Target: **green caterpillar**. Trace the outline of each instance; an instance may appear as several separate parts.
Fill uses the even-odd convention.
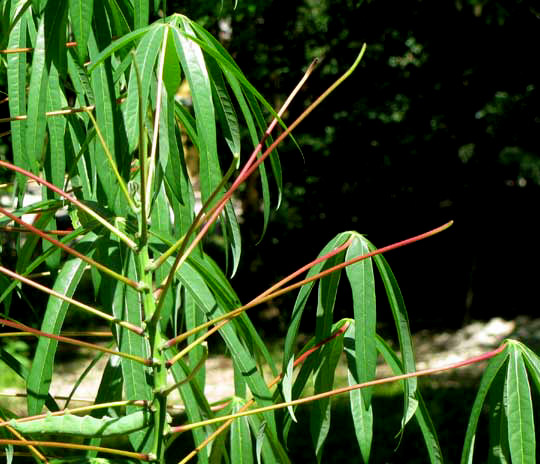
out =
[[[151,414],[147,411],[141,410],[128,415],[116,418],[106,417],[99,419],[89,416],[82,417],[70,414],[66,414],[58,416],[49,415],[45,418],[22,422],[12,420],[8,423],[17,431],[24,434],[40,433],[47,434],[57,434],[78,436],[85,437],[107,437],[117,435],[126,435],[143,428],[149,425]]]

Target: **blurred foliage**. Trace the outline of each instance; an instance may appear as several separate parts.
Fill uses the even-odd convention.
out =
[[[220,36],[242,68],[264,95],[278,107],[314,57],[323,60],[289,113],[294,117],[349,65],[363,42],[369,46],[361,68],[318,113],[295,130],[304,159],[291,143],[281,149],[287,188],[283,203],[265,241],[251,250],[251,264],[240,271],[237,280],[244,281],[249,297],[259,289],[259,283],[249,281],[253,271],[272,279],[314,257],[312,252],[337,231],[351,228],[367,234],[379,247],[453,218],[456,222],[453,230],[424,244],[389,255],[411,309],[413,329],[428,325],[460,325],[468,319],[499,316],[510,317],[531,311],[537,277],[526,270],[530,261],[540,258],[535,217],[540,185],[539,110],[539,74],[531,47],[540,42],[540,9],[534,1],[462,0],[447,2],[366,0],[240,1],[235,10],[232,2],[171,2],[169,7],[203,19],[205,26]],[[254,245],[259,238],[260,214],[257,193],[245,192],[245,227],[252,231]],[[277,244],[291,251],[263,261],[258,258]],[[283,324],[288,318],[289,301],[280,302]],[[527,254],[513,250],[527,248]],[[343,313],[350,305],[343,301]],[[279,329],[270,323],[268,331]]]

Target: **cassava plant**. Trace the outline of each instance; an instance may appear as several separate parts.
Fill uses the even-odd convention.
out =
[[[417,386],[417,377],[491,359],[482,379],[465,436],[462,463],[472,462],[476,426],[487,397],[492,431],[489,454],[516,463],[536,462],[535,437],[529,375],[540,390],[540,359],[521,343],[509,340],[493,352],[440,369],[417,371],[406,310],[398,285],[382,253],[428,237],[446,229],[451,223],[378,250],[358,232],[342,232],[328,242],[317,258],[243,305],[233,289],[233,276],[241,258],[241,233],[231,198],[248,177],[258,169],[263,201],[263,231],[270,218],[270,184],[281,194],[282,176],[277,145],[356,68],[364,52],[363,47],[354,65],[287,128],[280,118],[315,66],[311,66],[277,114],[248,81],[225,49],[202,27],[183,15],[166,15],[166,2],[115,0],[1,0],[2,60],[6,70],[10,131],[1,135],[10,138],[12,159],[0,161],[15,208],[0,208],[0,225],[7,238],[3,243],[0,284],[2,339],[23,334],[38,338],[29,370],[0,345],[2,367],[25,379],[28,415],[19,418],[10,408],[0,407],[0,443],[8,462],[95,463],[168,462],[288,463],[287,439],[298,405],[312,402],[310,425],[315,454],[319,463],[330,428],[331,398],[348,392],[359,452],[365,463],[370,459],[374,413],[371,401],[375,384],[401,381],[404,395],[402,430],[413,417],[419,424],[431,463],[443,461],[435,430]],[[69,398],[63,405],[49,392],[58,342],[88,348],[108,360],[93,404],[72,409]],[[278,367],[248,316],[259,304],[298,289],[285,340],[282,367]],[[211,405],[205,396],[207,339],[215,333],[224,341],[234,369],[234,396]],[[375,267],[383,280],[399,339],[399,350],[394,350],[376,333]],[[98,335],[81,329],[72,335],[62,328],[67,312],[84,311],[110,329],[108,345],[81,339]],[[352,292],[351,318],[335,321],[333,313],[342,269]],[[297,334],[316,286],[315,331],[308,343],[296,353]],[[346,357],[349,387],[334,387],[335,370],[342,352]],[[210,238],[222,244],[227,263],[223,270],[207,252]],[[177,390],[185,410],[180,419],[170,420],[171,392]],[[376,358],[381,354],[396,376],[375,380]],[[23,203],[29,182],[41,186],[41,199],[29,205]],[[195,445],[187,455],[176,456],[171,445],[181,439]],[[190,174],[185,158],[187,148],[198,153],[198,169]],[[48,297],[43,309],[25,293],[30,286]],[[246,160],[240,135],[244,126],[253,149]],[[60,230],[60,212],[69,214],[72,228]],[[189,88],[188,98],[176,97],[182,83]],[[308,381],[314,385],[313,395],[302,396]],[[280,124],[282,133],[273,140],[270,133]],[[89,282],[93,291],[80,289]],[[93,371],[94,360],[84,374]],[[161,18],[150,24],[150,16]]]

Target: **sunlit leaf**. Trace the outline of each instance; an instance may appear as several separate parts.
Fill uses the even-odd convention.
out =
[[[536,463],[536,445],[532,401],[529,383],[524,362],[520,350],[512,344],[509,346],[509,356],[505,386],[505,395],[508,401],[505,405],[505,410],[508,421],[508,436],[510,452],[512,462],[527,463]]]

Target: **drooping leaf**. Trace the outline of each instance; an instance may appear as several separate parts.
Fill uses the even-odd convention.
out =
[[[357,262],[347,267],[346,272],[352,291],[355,328],[356,367],[359,384],[375,379],[376,361],[377,354],[376,347],[376,304],[374,275],[371,258]],[[360,236],[356,236],[347,250],[346,261],[365,254],[369,251],[367,242]],[[371,402],[372,388],[364,388],[362,392],[364,408],[369,409]]]
[[[508,349],[506,349],[490,360],[488,365],[484,372],[470,415],[463,448],[461,460],[461,464],[469,464],[473,462],[474,444],[477,424],[480,416],[485,399],[495,377],[499,371],[508,360],[509,354]]]
[[[401,355],[404,368],[406,372],[415,372],[416,368],[412,340],[406,308],[402,294],[396,279],[388,263],[383,255],[375,255],[374,260],[383,281],[397,331]],[[415,398],[417,386],[417,381],[416,377],[411,377],[405,381],[404,388],[404,413],[401,432],[415,412],[417,405]],[[375,250],[374,246],[368,242],[369,250]]]
[[[261,373],[257,367],[252,353],[248,350],[238,336],[238,321],[234,318],[231,323],[224,325],[219,332],[233,356],[246,381],[255,400],[261,407],[272,403],[271,398],[272,396]],[[207,318],[220,316],[225,313],[209,290],[206,283],[187,261],[177,272],[177,276],[196,302],[198,306],[204,313]],[[272,413],[264,413],[263,415],[268,424],[269,431],[277,436],[275,421]]]
[[[426,406],[419,391],[416,391],[416,399],[419,403],[415,413],[415,417],[420,427],[429,456],[431,464],[443,464],[443,457],[436,431]],[[396,354],[382,338],[377,335],[377,349],[381,354],[389,365],[395,375],[402,375],[404,371],[402,363]]]
[[[357,389],[350,392],[349,395],[351,410],[356,437],[361,453],[364,462],[369,462],[373,433],[373,412],[371,404],[365,405],[361,391]],[[356,349],[356,334],[355,336],[356,321],[352,320],[344,336],[344,351],[346,355],[348,370],[348,384],[353,385],[361,383],[357,370],[357,355],[359,350]]]
[[[508,432],[507,419],[504,406],[505,399],[504,394],[506,372],[501,369],[497,374],[493,382],[490,390],[488,394],[489,416],[489,447],[488,464],[506,464],[510,463],[508,439]]]
[[[315,375],[314,394],[325,392],[331,390],[333,386],[335,373],[340,356],[343,350],[343,337],[340,336],[330,341],[322,347],[319,359],[320,363]],[[310,422],[310,429],[313,442],[318,463],[322,462],[323,447],[330,430],[331,414],[331,398],[327,397],[319,400],[314,403],[311,409]]]
[[[293,352],[294,345],[298,330],[306,304],[315,283],[316,282],[311,282],[301,287],[299,292],[292,312],[291,319],[285,340],[284,348],[283,369],[285,371]],[[318,256],[320,257],[328,253],[337,247],[343,244],[348,237],[348,233],[342,233],[333,238],[323,249]],[[307,275],[307,277],[313,276],[322,270],[324,263],[319,263],[311,268]]]
[[[217,151],[216,127],[214,105],[209,77],[202,51],[197,43],[187,38],[180,31],[190,34],[194,33],[187,18],[181,17],[177,28],[173,29],[177,54],[183,70],[188,82],[192,97],[199,144],[199,165],[202,201],[205,202],[219,183],[221,179],[221,171]]]
[[[139,91],[135,70],[131,71],[128,87],[127,99],[123,110],[129,145],[129,153],[134,151],[139,139],[139,95],[142,102],[143,113],[146,117],[146,109],[148,105],[149,94],[154,77],[153,73],[155,64],[163,38],[164,26],[154,26],[148,30],[141,39],[136,51],[135,58],[135,62],[138,68],[141,80],[141,88]]]

